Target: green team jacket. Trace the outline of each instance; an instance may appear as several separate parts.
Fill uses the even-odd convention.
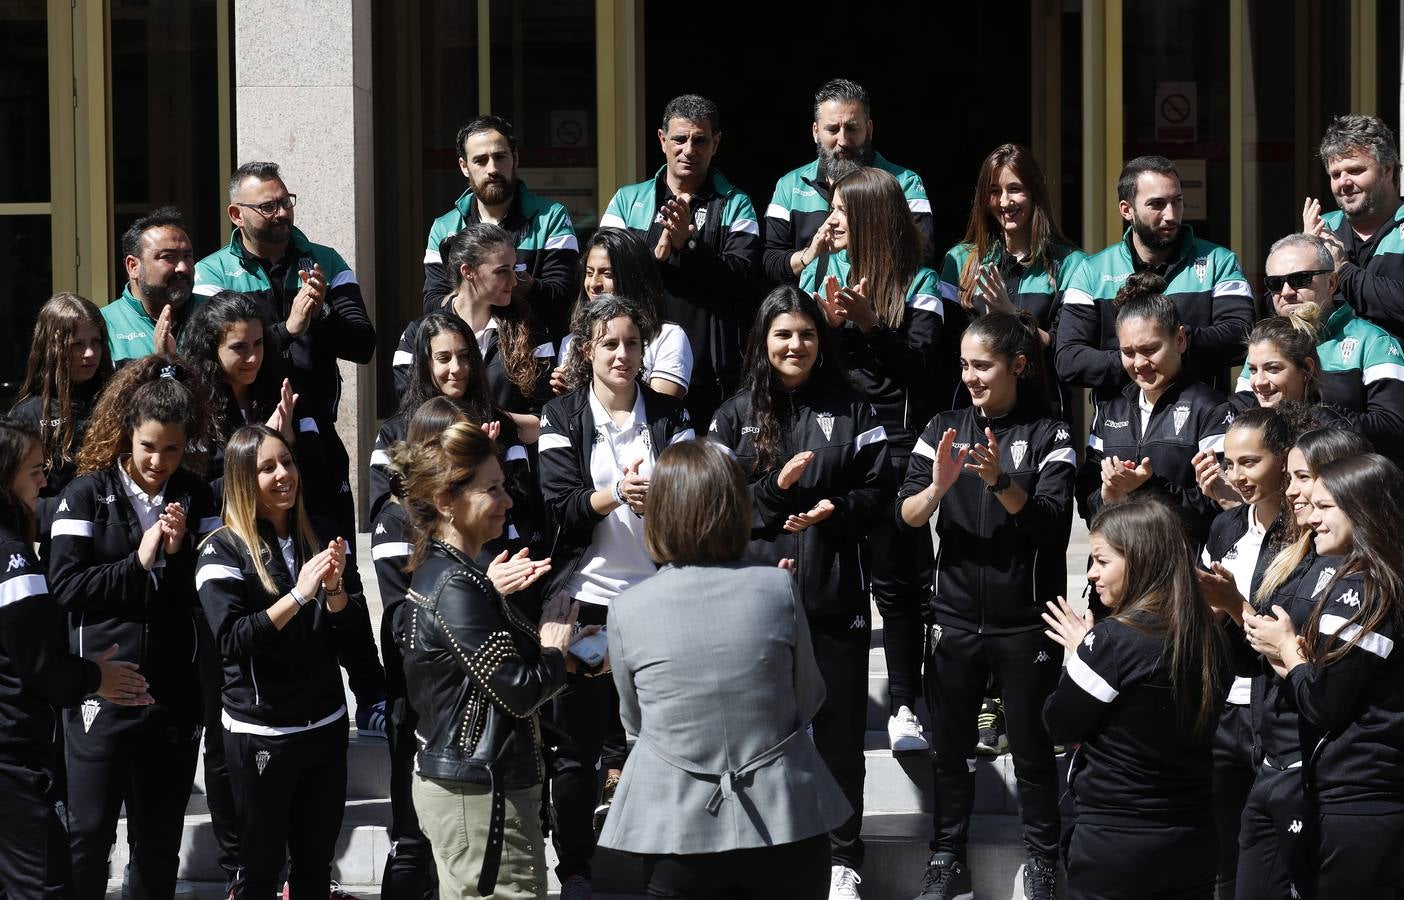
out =
[[[279,284],[274,284],[264,263],[246,252],[237,227],[227,245],[196,263],[194,292],[208,297],[225,290],[254,294],[272,319],[272,335],[285,362],[292,385],[300,395],[298,410],[324,424],[334,422],[340,391],[340,375],[336,363],[337,358],[363,365],[371,361],[377,341],[354,272],[334,248],[313,243],[298,229],[294,227],[287,254],[271,268],[281,273]],[[315,263],[322,266],[327,286],[323,312],[295,339],[289,335],[286,325],[293,300],[300,288],[299,269],[311,269]]]
[[[132,294],[129,281],[121,296],[111,301],[100,310],[107,327],[109,353],[114,362],[143,357],[154,352],[154,339],[155,321],[149,316],[139,300]],[[190,313],[205,299],[193,291],[173,325],[177,332]]]
[[[789,258],[795,252],[807,247],[830,212],[830,189],[818,179],[818,159],[783,175],[778,181],[766,212],[763,269],[768,280],[774,283],[796,283],[798,279],[790,268]],[[897,179],[929,249],[934,235],[931,208],[924,184],[915,172],[892,163],[880,154],[874,153],[872,166],[892,174]]]
[[[1321,402],[1345,414],[1350,423],[1368,437],[1378,451],[1397,458],[1404,454],[1404,350],[1398,340],[1382,328],[1357,316],[1350,306],[1341,303],[1329,316],[1321,329],[1317,351],[1321,367]],[[1245,405],[1257,405],[1251,394],[1251,373],[1246,365],[1240,373],[1236,388],[1237,393],[1249,393],[1243,398]]]
[[[514,237],[517,250],[517,270],[530,273],[534,283],[526,299],[555,337],[568,329],[570,309],[579,291],[578,276],[579,246],[572,221],[565,205],[534,194],[518,180],[512,204],[500,225]],[[441,260],[440,245],[445,238],[480,220],[471,187],[459,197],[453,208],[433,221],[428,234],[424,259],[425,276],[423,297],[425,313],[437,310],[451,289],[452,281]]]
[[[1358,314],[1384,327],[1397,337],[1404,338],[1404,204],[1396,210],[1393,222],[1367,241],[1360,243],[1339,209],[1322,216],[1324,222],[1340,239],[1347,252],[1348,261],[1341,267],[1337,297],[1352,306]]]
[[[754,277],[761,253],[760,231],[751,199],[713,167],[693,200],[693,223],[697,231],[696,246],[688,252],[674,253],[659,268],[666,292],[660,307],[661,317],[682,327],[689,337],[694,357],[694,381],[718,373],[734,372],[739,368],[740,328],[746,326],[754,312],[755,288]],[[651,250],[663,230],[657,219],[659,197],[666,189],[666,166],[651,179],[619,188],[600,219],[600,227],[626,228],[638,234]]]
[[[1246,350],[1244,342],[1254,319],[1253,294],[1233,251],[1195,237],[1189,226],[1182,226],[1176,249],[1169,260],[1164,275],[1168,284],[1165,295],[1175,303],[1190,338],[1186,360],[1196,377],[1226,392],[1228,368],[1243,362]],[[1054,367],[1061,382],[1094,388],[1097,400],[1114,398],[1128,379],[1120,360],[1116,334],[1114,296],[1130,274],[1145,267],[1134,256],[1129,227],[1122,240],[1083,260],[1069,276],[1059,315]]]

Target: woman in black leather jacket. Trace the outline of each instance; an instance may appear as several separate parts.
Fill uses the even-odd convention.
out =
[[[421,827],[433,847],[442,896],[546,897],[546,867],[539,815],[544,772],[538,709],[564,687],[575,613],[567,599],[549,602],[539,630],[498,592],[474,560],[484,543],[500,534],[512,503],[492,441],[480,427],[465,421],[447,429],[439,439],[395,450],[394,463],[405,479],[404,508],[417,536],[407,569],[413,570],[406,611],[395,640],[403,652],[407,692],[412,707],[421,712],[413,796]]]

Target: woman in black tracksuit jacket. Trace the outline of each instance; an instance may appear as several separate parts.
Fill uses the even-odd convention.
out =
[[[711,435],[731,449],[750,478],[753,507],[752,539],[745,559],[773,564],[791,559],[797,594],[807,612],[816,656],[825,677],[827,700],[812,724],[815,743],[853,808],[853,816],[831,834],[832,865],[855,871],[862,866],[863,742],[866,715],[869,636],[869,582],[860,562],[859,543],[875,520],[888,511],[894,487],[887,462],[886,433],[868,401],[848,385],[833,335],[816,300],[794,286],[781,286],[769,293],[756,315],[746,356],[744,389],[721,405],[711,424]]]
[[[542,496],[547,515],[551,570],[544,594],[577,600],[581,625],[605,625],[610,598],[657,570],[642,546],[642,508],[653,461],[671,443],[696,437],[686,411],[678,400],[656,392],[640,382],[643,347],[653,337],[650,321],[632,299],[603,295],[576,312],[572,369],[567,377],[574,390],[548,401],[541,415],[539,448]],[[571,740],[557,749],[551,785],[559,877],[563,883],[573,877],[588,879],[595,842],[593,819],[599,793],[595,765],[602,757],[605,768],[622,768],[625,759],[607,739],[623,730],[619,718],[619,699],[612,679],[572,673],[566,691],[554,700],[553,721]]]
[[[1088,577],[1108,615],[1094,624],[1091,611],[1079,615],[1063,600],[1049,604],[1049,635],[1070,651],[1064,676],[1045,706],[1044,717],[1053,741],[1079,745],[1069,765],[1068,785],[1077,815],[1066,845],[1067,900],[1211,900],[1215,887],[1215,845],[1211,798],[1211,745],[1221,688],[1228,675],[1222,638],[1210,607],[1196,589],[1192,551],[1176,513],[1155,498],[1145,497],[1108,505],[1092,520]]]
[[[1077,477],[1076,488],[1080,514],[1089,522],[1104,503],[1133,495],[1158,494],[1179,510],[1194,547],[1202,547],[1218,505],[1202,493],[1197,481],[1194,459],[1202,451],[1219,452],[1232,412],[1223,395],[1195,379],[1182,365],[1188,338],[1174,304],[1163,296],[1165,280],[1151,273],[1136,273],[1127,278],[1115,301],[1118,307],[1116,323],[1122,362],[1131,380],[1116,397],[1098,403],[1088,440],[1088,449]]]
[[[338,535],[318,534],[302,503],[299,470],[283,436],[262,424],[236,430],[226,446],[224,526],[203,543],[194,582],[223,659],[222,729],[239,824],[239,871],[233,887],[236,897],[265,897],[274,891],[286,857],[291,859],[287,882],[291,896],[323,896],[329,888],[332,861],[345,803],[348,720],[339,667],[358,638],[357,614],[343,582],[346,566],[345,541]]]
[[[1288,454],[1302,427],[1310,427],[1310,411],[1296,404],[1285,410],[1257,406],[1238,415],[1226,433],[1223,470],[1214,462],[1213,477],[1232,493],[1238,504],[1215,516],[1200,560],[1205,568],[1200,583],[1220,582],[1244,598],[1255,596],[1271,561],[1280,549],[1295,538],[1292,511],[1285,499]],[[1237,674],[1228,689],[1214,738],[1213,798],[1219,847],[1217,894],[1220,900],[1233,900],[1237,867],[1239,826],[1246,798],[1258,771],[1251,713],[1251,677]]]
[[[46,546],[48,527],[58,496],[76,474],[76,454],[86,433],[95,399],[113,373],[105,322],[96,305],[82,296],[64,292],[50,297],[37,314],[25,377],[10,415],[22,422],[29,423],[39,432],[44,452],[46,484],[41,491],[38,516],[39,538]]]
[[[112,708],[94,696],[66,714],[66,740],[73,871],[72,897],[101,898],[107,889],[108,863],[120,807],[125,803],[134,840],[129,885],[133,897],[169,897],[174,890],[185,812],[195,768],[203,712],[196,656],[198,644],[193,582],[196,538],[217,527],[219,520],[204,478],[186,468],[186,446],[209,440],[210,385],[179,358],[152,355],[129,363],[113,377],[98,401],[78,463],[79,476],[63,491],[50,530],[49,571],[53,596],[68,614],[71,648],[81,656],[117,643],[120,656],[140,664],[155,704],[141,708]]]
[[[1043,633],[1042,606],[1064,592],[1076,457],[1068,425],[1051,416],[1037,320],[1029,314],[990,313],[975,320],[965,331],[960,346],[961,377],[974,405],[935,416],[918,441],[898,496],[897,520],[925,538],[928,522],[939,506],[936,529],[940,545],[929,601],[933,622],[926,660],[927,698],[935,741],[935,803],[933,852],[922,891],[945,879],[951,896],[970,890],[965,850],[976,779],[968,764],[977,742],[976,719],[991,674],[1000,686],[1019,790],[1028,863],[1025,869],[1025,896],[1050,899],[1056,880],[1059,839],[1058,780],[1053,745],[1042,722],[1042,706],[1057,684],[1061,654]]]
[[[114,705],[142,705],[150,702],[146,684],[133,663],[113,661],[113,649],[94,647],[94,659],[84,659],[69,652],[63,617],[50,596],[44,570],[34,555],[35,513],[45,482],[45,456],[39,431],[10,417],[0,417],[0,559],[6,562],[0,574],[0,723],[0,817],[6,824],[0,831],[0,895],[15,899],[67,897],[70,861],[66,820],[63,814],[65,790],[58,707],[75,706],[94,693]]]
[[[484,361],[486,378],[495,404],[512,416],[525,443],[535,444],[536,417],[551,396],[550,377],[555,357],[555,346],[548,331],[524,300],[513,298],[515,250],[511,236],[497,225],[473,222],[441,242],[441,254],[454,289],[444,298],[441,313],[457,316],[473,329]],[[421,318],[407,324],[391,362],[397,394],[404,392],[409,380]]]

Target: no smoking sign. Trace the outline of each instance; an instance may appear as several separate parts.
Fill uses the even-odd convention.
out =
[[[1158,82],[1155,99],[1155,136],[1157,142],[1194,142],[1197,138],[1197,82]]]

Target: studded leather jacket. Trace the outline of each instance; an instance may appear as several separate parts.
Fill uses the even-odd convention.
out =
[[[411,706],[419,713],[417,771],[428,778],[492,785],[499,791],[532,787],[545,779],[538,709],[565,686],[565,658],[559,650],[540,647],[538,628],[497,592],[483,571],[458,550],[435,539],[412,577],[406,613],[397,620],[395,639],[403,654],[406,685]]]

